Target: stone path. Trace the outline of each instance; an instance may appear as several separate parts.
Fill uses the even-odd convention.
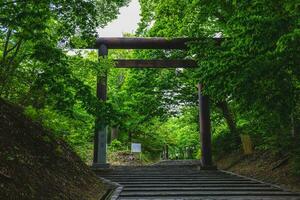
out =
[[[169,162],[160,163],[159,165],[135,167],[131,166],[123,166],[115,167],[111,170],[107,171],[100,171],[96,173],[101,177],[120,184],[119,188],[120,192],[117,199],[121,200],[132,199],[178,199],[223,200],[231,199],[236,200],[300,200],[300,195],[298,194],[285,191],[278,187],[267,184],[262,182],[223,171],[217,170],[200,170],[198,163],[183,163],[169,161]]]

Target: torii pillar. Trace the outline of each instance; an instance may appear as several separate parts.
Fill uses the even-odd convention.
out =
[[[209,101],[209,97],[205,95],[203,95],[202,90],[203,90],[203,86],[200,82],[198,85],[199,111],[199,122],[200,128],[201,148],[201,157],[202,169],[214,169],[217,167],[213,166],[212,156],[211,139],[211,122],[210,118]]]
[[[110,166],[107,162],[106,156],[107,148],[107,122],[103,119],[96,118],[95,123],[94,144],[94,152],[93,165],[91,165],[95,168],[107,168]],[[106,101],[107,99],[107,75],[106,73],[103,75],[97,76],[97,98],[102,101]],[[106,45],[101,45],[98,50],[99,61],[100,61],[100,57],[106,58],[108,54],[108,49]]]

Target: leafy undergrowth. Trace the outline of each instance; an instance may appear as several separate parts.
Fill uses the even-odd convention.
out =
[[[236,152],[229,155],[223,157],[217,161],[218,168],[233,172],[238,174],[243,175],[250,177],[270,183],[277,185],[288,190],[300,192],[300,176],[296,176],[293,172],[293,165],[288,157],[275,155],[267,151],[262,152],[255,152],[254,154],[247,156],[243,156],[240,152]]]
[[[0,199],[57,199],[62,200],[66,199],[79,200],[98,200],[103,197],[111,186],[103,184],[96,176],[80,159],[70,148],[64,141],[54,138],[52,133],[46,130],[39,124],[32,121],[23,115],[23,109],[5,102],[0,99]]]

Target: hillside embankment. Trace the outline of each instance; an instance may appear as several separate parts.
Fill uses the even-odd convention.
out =
[[[113,186],[103,183],[88,166],[83,163],[80,159],[64,141],[54,137],[52,133],[44,128],[38,123],[34,122],[24,115],[22,108],[6,102],[0,98],[0,199],[22,200],[31,199],[68,200],[66,199],[79,200],[98,200],[105,197]]]
[[[218,168],[233,172],[242,175],[254,178],[259,180],[277,185],[283,188],[291,191],[300,192],[300,177],[294,174],[293,166],[290,158],[286,155],[275,155],[267,151],[257,151],[250,155],[244,156],[241,152],[237,152],[224,156],[217,161]]]

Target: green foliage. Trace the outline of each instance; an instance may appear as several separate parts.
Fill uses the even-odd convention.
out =
[[[158,135],[165,138],[163,143],[169,145],[169,153],[170,158],[174,159],[177,157],[182,159],[187,158],[198,158],[197,151],[200,147],[199,142],[199,137],[198,122],[197,118],[198,116],[197,111],[197,107],[192,107],[188,108],[185,108],[179,116],[170,118],[159,127],[158,131]]]
[[[114,139],[111,143],[109,147],[109,150],[112,151],[119,151],[124,150],[124,146],[119,140],[115,139]]]
[[[112,61],[108,59],[99,61],[96,52],[86,51],[77,51],[69,48],[91,47],[97,35],[96,30],[99,26],[104,26],[118,15],[118,8],[127,4],[128,0],[97,1],[88,1],[76,0],[71,3],[67,1],[53,1],[47,0],[37,3],[33,1],[5,1],[0,2],[0,93],[1,97],[26,107],[25,112],[35,120],[41,122],[49,129],[53,130],[56,136],[65,138],[77,152],[84,158],[90,157],[90,151],[92,147],[94,119],[96,116],[110,120],[112,109],[110,104],[98,101],[95,95],[96,76],[106,73],[113,65]]]
[[[189,43],[190,50],[188,54],[198,61],[199,68],[194,72],[183,72],[177,80],[188,88],[182,91],[191,91],[197,82],[204,84],[204,93],[210,96],[212,103],[212,125],[215,155],[226,153],[239,148],[235,141],[236,135],[245,133],[250,134],[253,139],[257,149],[270,150],[275,153],[282,152],[288,152],[293,155],[296,149],[292,150],[294,145],[299,142],[299,96],[299,77],[299,56],[300,50],[299,23],[300,11],[299,3],[293,0],[283,1],[217,1],[166,1],[160,0],[142,1],[142,19],[137,34],[141,36],[156,36],[171,37],[180,36],[201,39],[197,42]],[[220,102],[226,102],[229,108],[226,113],[218,106]],[[185,97],[185,102],[196,103],[196,98],[189,98]],[[215,42],[215,37],[221,38],[222,42]],[[167,52],[168,56],[173,53]]]
[[[39,121],[69,142],[83,158],[91,157],[94,122],[95,117],[105,119],[111,127],[119,127],[118,140],[114,140],[110,146],[111,151],[125,150],[133,142],[141,142],[146,159],[155,159],[159,157],[166,145],[168,145],[171,158],[197,158],[201,155],[199,143],[198,125],[197,92],[196,84],[200,82],[204,85],[204,93],[210,97],[214,152],[216,156],[241,148],[238,139],[239,134],[250,134],[256,149],[270,150],[274,153],[286,152],[294,156],[295,169],[299,171],[299,149],[295,147],[299,144],[300,127],[300,67],[300,7],[296,0],[278,1],[263,0],[243,1],[157,0],[140,0],[142,13],[136,36],[188,37],[200,39],[189,44],[189,51],[164,51],[160,50],[130,51],[110,51],[109,59],[97,58],[96,52],[68,50],[71,46],[77,48],[91,45],[96,35],[96,28],[115,18],[119,7],[128,4],[128,0],[98,1],[87,1],[77,0],[72,3],[59,1],[44,1],[37,4],[33,1],[19,2],[5,1],[0,4],[0,41],[1,45],[0,92],[2,97],[26,106],[26,114]],[[179,59],[192,58],[196,60],[199,66],[196,70],[144,69],[115,69],[112,60],[117,58],[164,59]],[[96,76],[102,76],[108,72],[108,102],[101,102],[95,96]]]

